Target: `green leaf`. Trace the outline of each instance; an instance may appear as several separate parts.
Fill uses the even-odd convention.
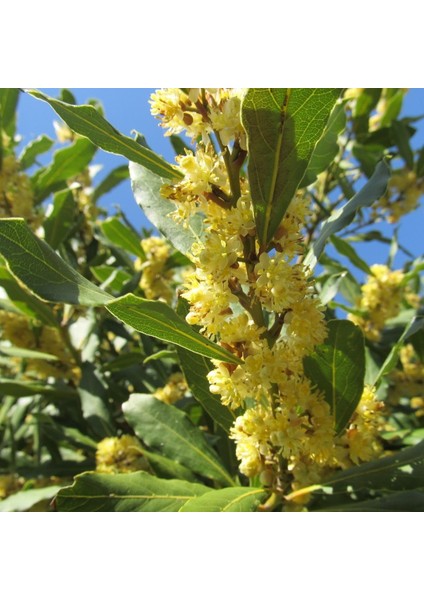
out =
[[[74,401],[79,398],[77,392],[73,388],[66,386],[55,386],[37,383],[32,383],[27,380],[20,381],[15,379],[0,378],[0,395],[8,395],[16,397],[26,396],[41,395],[48,397],[60,397],[63,399],[72,400]]]
[[[89,164],[93,157],[97,149],[88,139],[77,139],[72,145],[63,149],[57,151],[53,156],[52,163],[47,167],[42,169],[35,178],[35,191],[37,202],[41,201],[58,188],[66,186],[66,180],[81,173]]]
[[[409,343],[413,344],[414,349],[420,360],[420,361],[424,363],[424,327],[422,329],[413,334],[409,336]]]
[[[362,144],[356,141],[355,142],[352,147],[352,154],[359,162],[362,170],[369,179],[377,167],[378,163],[383,159],[385,151],[385,147],[378,144]]]
[[[177,351],[182,370],[189,387],[193,395],[202,407],[223,430],[228,433],[236,418],[236,413],[228,407],[222,404],[219,396],[210,392],[209,387],[209,383],[206,377],[209,372],[214,368],[212,364],[206,357],[195,354],[179,347]]]
[[[3,129],[7,134],[11,136],[14,134],[15,126],[15,118],[20,89],[16,88],[0,88],[0,129]]]
[[[138,331],[157,338],[186,348],[192,352],[227,362],[238,364],[242,362],[232,354],[195,331],[182,319],[177,315],[173,309],[163,302],[143,299],[131,294],[127,295],[108,303],[106,307],[114,316]]]
[[[311,506],[312,510],[327,508],[332,511],[337,507],[349,506],[353,501],[357,501],[359,507],[361,501],[376,498],[391,493],[418,489],[424,487],[424,441],[416,445],[395,453],[389,456],[342,471],[325,480],[321,485],[314,486],[313,499]]]
[[[0,220],[0,252],[5,258],[12,273],[37,296],[47,301],[91,306],[102,305],[111,299],[110,295],[100,289],[82,276],[64,261],[42,240],[36,237],[23,219],[12,218]]]
[[[336,296],[339,290],[341,284],[343,280],[347,275],[347,271],[341,271],[341,272],[333,274],[327,277],[323,283],[320,291],[319,296],[321,303],[325,306]]]
[[[169,458],[178,462],[199,475],[206,477],[226,486],[233,486],[234,482],[221,463],[219,458],[212,448],[206,441],[200,430],[191,423],[185,413],[172,406],[166,404],[147,394],[132,394],[128,402],[124,403],[122,407],[125,417],[137,435],[145,444]]]
[[[369,206],[383,195],[386,189],[388,180],[390,176],[390,169],[386,162],[382,161],[377,167],[373,175],[360,191],[342,207],[334,212],[323,224],[319,236],[307,254],[303,263],[311,269],[315,267],[318,259],[323,251],[328,238],[351,223],[358,209]]]
[[[249,162],[248,167],[249,180],[259,240],[262,247],[266,248],[280,224],[282,219],[304,176],[316,145],[324,132],[331,112],[340,93],[340,89],[320,88],[311,89],[303,88],[251,88],[247,93],[242,104],[242,122],[247,133]]]
[[[6,267],[0,266],[0,285],[6,292],[8,297],[20,312],[33,319],[38,320],[47,325],[58,327],[59,325],[54,313],[50,306],[44,303],[34,296],[26,291],[16,280]],[[0,244],[0,254],[2,251],[1,242]]]
[[[189,500],[180,508],[179,512],[251,512],[255,511],[261,502],[267,497],[268,493],[262,489],[246,487],[234,487],[232,488],[226,488],[219,490],[213,490],[202,495]]]
[[[304,358],[304,368],[306,376],[324,393],[326,402],[330,405],[334,420],[336,434],[340,434],[348,423],[361,397],[364,388],[365,360],[364,339],[361,330],[351,322],[346,320],[333,320],[328,323],[328,336],[325,342],[317,347],[311,355]]]
[[[399,353],[402,346],[405,341],[424,328],[424,317],[418,317],[414,315],[405,328],[402,334],[396,343],[392,347],[382,366],[377,374],[373,383],[377,389],[379,388],[385,375],[393,370],[397,363]]]
[[[134,163],[130,163],[129,168],[133,193],[138,204],[148,219],[169,241],[178,250],[184,254],[187,254],[194,242],[198,240],[202,235],[204,225],[201,215],[197,214],[191,217],[185,225],[176,223],[169,215],[177,209],[175,203],[162,197],[160,191],[162,186],[170,182],[154,173],[142,166]]]
[[[43,352],[12,346],[8,346],[0,343],[0,353],[9,356],[26,359],[35,359],[51,361],[56,361],[60,359],[57,356]]]
[[[36,90],[28,90],[28,93],[36,98],[48,103],[73,131],[89,139],[95,145],[110,153],[121,155],[136,163],[143,165],[148,169],[160,176],[169,179],[177,179],[182,177],[179,171],[149,149],[143,147],[131,138],[123,135],[112,126],[100,113],[95,107],[87,105],[72,105],[52,98]]]
[[[420,178],[424,176],[424,145],[420,150],[418,154],[417,162],[416,167],[416,173],[418,178]]]
[[[143,455],[147,460],[154,474],[159,477],[167,479],[177,479],[187,481],[195,482],[196,478],[192,471],[181,464],[164,456],[143,449]]]
[[[314,182],[319,174],[328,168],[332,161],[336,156],[339,151],[338,138],[339,134],[343,131],[346,125],[346,116],[345,107],[343,102],[338,102],[334,107],[329,118],[323,134],[314,149],[305,174],[301,182],[299,187],[306,187]]]
[[[158,478],[143,472],[129,474],[107,475],[92,473],[88,473],[77,476],[73,485],[60,490],[57,496],[56,503],[58,511],[79,512],[177,512],[187,501],[196,496],[205,493],[211,489],[200,484],[176,480],[166,480]]]
[[[46,241],[55,251],[62,242],[66,240],[73,228],[75,221],[77,207],[71,191],[69,190],[64,190],[55,194],[53,202],[53,209],[49,216],[45,218],[43,224]]]
[[[331,511],[344,512],[423,512],[424,504],[424,489],[420,490],[414,490],[395,493],[370,500],[342,505],[338,507],[331,508]]]
[[[143,260],[147,260],[145,254],[141,246],[141,241],[137,234],[124,224],[116,217],[110,217],[100,225],[104,234],[112,243]]]
[[[171,135],[169,139],[176,155],[185,155],[187,149],[191,149],[189,144],[184,141],[180,136],[176,135]]]
[[[401,112],[405,91],[401,89],[397,89],[391,97],[387,99],[385,111],[381,119],[380,127],[385,127],[390,126],[393,120],[397,118]]]
[[[412,149],[409,142],[410,135],[407,124],[402,121],[394,121],[392,125],[392,129],[395,142],[398,148],[400,154],[405,161],[406,164],[412,171],[414,167],[414,157]]]
[[[8,497],[0,502],[0,512],[20,512],[27,511],[40,502],[44,500],[48,501],[54,498],[60,489],[60,486],[51,486],[37,489],[22,490]]]
[[[361,259],[351,244],[340,238],[334,235],[330,237],[331,242],[338,251],[341,254],[348,258],[351,262],[355,266],[369,275],[373,275],[368,265],[365,261]]]
[[[19,158],[20,166],[25,170],[34,164],[38,155],[47,152],[51,148],[54,143],[52,139],[45,135],[41,135],[35,139],[30,142],[23,150]]]
[[[94,190],[92,197],[92,201],[95,203],[102,196],[127,179],[128,179],[129,175],[128,164],[120,165],[108,173],[108,174]]]
[[[96,278],[102,285],[102,289],[108,288],[113,292],[121,294],[124,287],[131,280],[131,276],[125,271],[104,265],[97,267],[91,267],[90,269]]]
[[[83,416],[93,434],[99,439],[111,436],[116,433],[116,427],[111,417],[108,407],[109,393],[102,380],[102,377],[93,364],[84,361],[82,368],[82,375],[79,387],[79,393],[81,400],[81,405]]]

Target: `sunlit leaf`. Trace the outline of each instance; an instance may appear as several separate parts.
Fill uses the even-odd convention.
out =
[[[181,507],[179,512],[252,512],[256,510],[259,505],[268,495],[266,491],[261,489],[246,487],[235,487],[218,490],[213,490],[190,500]]]
[[[28,90],[29,94],[48,103],[73,131],[89,139],[92,143],[108,152],[124,156],[131,161],[141,164],[158,175],[170,179],[177,179],[181,177],[179,171],[149,149],[143,147],[131,138],[123,135],[112,126],[100,113],[95,107],[87,105],[72,105],[50,97],[36,90]]]
[[[191,247],[202,235],[204,226],[202,217],[198,214],[194,215],[184,223],[178,223],[169,215],[177,209],[174,202],[161,196],[161,189],[164,184],[170,184],[168,180],[157,175],[141,165],[134,163],[130,163],[129,167],[133,193],[138,204],[143,211],[148,220],[160,231],[176,249],[185,254],[189,251]]]
[[[141,394],[132,394],[129,401],[123,404],[124,415],[138,437],[148,446],[157,452],[159,451],[167,457],[180,463],[195,473],[213,480],[227,486],[233,486],[234,482],[221,463],[217,454],[207,442],[198,428],[191,423],[185,413],[174,407],[166,404],[149,395]]]
[[[107,475],[92,473],[88,473],[77,476],[73,485],[59,491],[56,501],[58,511],[82,512],[176,512],[189,500],[195,496],[205,493],[211,489],[200,484],[183,481],[160,479],[143,472],[138,472],[129,474]]]
[[[188,349],[192,352],[231,363],[240,363],[239,359],[223,348],[212,342],[194,330],[182,319],[178,316],[172,308],[163,302],[143,299],[131,294],[127,295],[108,303],[106,307],[111,313],[126,324],[143,333]]]
[[[267,247],[279,225],[304,176],[315,147],[325,130],[330,114],[340,94],[340,89],[322,88],[250,88],[243,100],[242,109],[242,121],[247,134],[249,163],[248,168],[250,187],[259,240],[262,247]]]
[[[86,279],[73,269],[63,260],[43,241],[34,234],[22,218],[0,219],[0,252],[5,258],[12,273],[37,296],[47,301],[91,306],[102,305],[112,297]]]
[[[361,330],[351,322],[346,320],[333,320],[328,323],[328,336],[324,343],[319,345],[311,355],[304,358],[304,364],[305,374],[318,389],[324,393],[325,400],[330,405],[334,420],[335,430],[337,434],[341,433],[349,421],[361,397],[364,385],[365,365],[364,339]]]
[[[370,206],[375,201],[379,199],[385,192],[390,174],[390,170],[386,162],[382,161],[377,167],[373,175],[370,179],[358,193],[342,207],[336,210],[323,224],[319,236],[312,245],[304,260],[304,264],[312,269],[315,267],[318,259],[323,251],[328,238],[335,233],[350,224],[359,208]]]

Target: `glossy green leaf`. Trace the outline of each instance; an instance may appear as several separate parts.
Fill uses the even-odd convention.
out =
[[[170,200],[163,198],[160,191],[163,185],[169,184],[168,180],[161,177],[142,166],[135,163],[130,163],[129,168],[133,193],[138,204],[148,219],[169,241],[178,250],[184,254],[187,254],[194,242],[198,240],[202,235],[204,225],[202,217],[198,214],[190,218],[187,223],[183,224],[176,223],[169,215],[177,209],[176,204]]]
[[[128,402],[124,403],[122,407],[125,417],[137,435],[147,446],[171,459],[180,463],[195,473],[213,480],[225,486],[233,486],[234,482],[221,463],[219,457],[213,449],[206,441],[199,429],[190,422],[186,414],[177,408],[168,405],[147,394],[132,394]]]
[[[37,296],[47,301],[91,306],[102,305],[111,299],[110,295],[100,289],[82,276],[58,256],[44,241],[39,239],[31,230],[23,219],[12,218],[0,220],[0,252],[5,258],[12,273]]]
[[[266,490],[248,487],[234,487],[232,488],[226,488],[219,490],[213,490],[202,495],[189,500],[180,508],[179,512],[252,512],[256,510],[261,502],[265,500],[268,494]]]
[[[110,217],[101,224],[101,228],[105,236],[113,243],[119,247],[140,258],[146,260],[145,254],[141,246],[141,240],[134,231],[125,225],[116,217]]]
[[[279,225],[304,176],[316,145],[324,132],[331,112],[340,94],[340,89],[320,88],[250,88],[244,98],[242,105],[242,121],[247,134],[247,141],[249,161],[248,171],[259,241],[262,247],[267,247]]]
[[[328,508],[329,510],[356,502],[368,500],[384,496],[391,493],[424,488],[424,441],[416,445],[395,453],[389,456],[360,465],[340,472],[327,479],[321,484],[314,487],[311,506],[312,510]]]
[[[418,332],[423,330],[424,326],[424,317],[419,317],[413,316],[409,323],[406,326],[402,334],[395,344],[393,344],[391,349],[382,366],[377,374],[373,383],[377,389],[380,387],[383,377],[394,369],[397,363],[400,350],[406,340]]]
[[[189,387],[193,395],[202,407],[223,430],[228,433],[236,418],[236,413],[227,406],[222,405],[219,396],[210,392],[209,387],[209,383],[206,377],[209,372],[214,368],[213,364],[205,357],[188,351],[180,347],[177,350],[180,364]]]
[[[356,213],[361,208],[371,206],[372,203],[380,198],[385,192],[390,174],[390,169],[386,162],[382,161],[377,167],[373,175],[360,191],[342,207],[334,212],[323,224],[320,233],[318,237],[305,257],[304,264],[312,269],[314,268],[322,252],[329,237],[350,224]]]
[[[205,493],[211,489],[200,484],[183,481],[160,479],[143,472],[138,472],[129,474],[107,475],[92,473],[88,473],[77,476],[73,485],[60,490],[57,496],[56,504],[58,511],[79,512],[177,512],[187,501],[196,496]]]
[[[57,319],[51,307],[26,291],[16,280],[14,276],[10,273],[6,267],[0,266],[0,287],[4,288],[8,297],[15,307],[22,313],[33,319],[37,320],[47,325],[55,327],[59,326]],[[0,242],[0,255],[2,252],[2,247]]]
[[[0,512],[21,512],[30,510],[34,506],[43,500],[48,501],[54,498],[60,489],[60,486],[49,486],[43,488],[24,490],[15,493],[0,502]]]
[[[104,118],[95,107],[87,105],[72,105],[50,97],[36,90],[27,90],[32,96],[48,103],[73,131],[89,139],[95,145],[110,153],[121,155],[136,163],[143,165],[148,169],[160,176],[170,179],[177,179],[181,177],[179,171],[149,149],[143,147],[134,140],[121,134]]]
[[[128,164],[124,164],[115,168],[109,172],[105,178],[96,186],[93,192],[92,201],[95,202],[103,195],[107,193],[124,181],[129,178]]]
[[[182,319],[178,316],[172,308],[163,302],[143,299],[128,293],[127,295],[108,303],[106,307],[112,314],[126,324],[143,333],[188,349],[192,352],[220,360],[237,364],[242,362],[232,354],[195,331]]]
[[[372,275],[370,268],[366,262],[362,259],[361,259],[352,245],[343,239],[334,235],[330,237],[331,242],[339,253],[343,255],[349,259],[354,266],[361,270],[369,275]]]
[[[12,136],[14,132],[16,111],[20,90],[17,88],[0,88],[0,128],[7,132],[8,135]]]
[[[55,194],[53,202],[53,211],[44,219],[43,224],[45,236],[45,240],[55,251],[62,242],[66,240],[73,228],[75,223],[77,208],[72,192],[69,190],[64,190]]]
[[[54,143],[52,139],[45,135],[42,135],[28,143],[22,151],[19,157],[19,161],[22,169],[26,170],[35,163],[38,156],[43,153],[47,152],[51,148]]]
[[[345,107],[343,102],[338,102],[333,108],[322,136],[316,145],[314,149],[305,174],[301,182],[299,187],[304,187],[312,184],[320,173],[327,169],[339,151],[338,138],[339,134],[343,131],[346,125],[346,116]]]
[[[97,149],[89,140],[81,138],[75,141],[72,145],[57,151],[53,156],[53,160],[49,166],[41,170],[35,177],[35,190],[36,198],[38,202],[44,199],[53,191],[61,187],[66,187],[66,181],[70,178],[80,174],[90,163]]]
[[[325,399],[330,406],[333,415],[336,434],[340,434],[348,423],[361,397],[364,385],[365,367],[365,360],[364,339],[361,330],[351,322],[346,320],[333,320],[328,323],[328,336],[324,343],[318,346],[312,354],[304,358],[304,366],[305,374],[318,389],[324,393]]]
[[[147,460],[153,472],[153,474],[159,477],[167,479],[179,479],[179,480],[195,482],[196,481],[196,477],[192,471],[176,461],[170,459],[165,456],[143,449],[143,455]]]

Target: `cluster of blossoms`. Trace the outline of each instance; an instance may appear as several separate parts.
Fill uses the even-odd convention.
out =
[[[33,220],[33,193],[30,180],[27,175],[21,172],[20,163],[12,153],[3,157],[0,170],[0,217],[20,217],[29,220]]]
[[[403,284],[404,274],[401,270],[391,271],[386,265],[376,264],[370,267],[371,275],[369,275],[365,284],[361,286],[361,297],[356,307],[364,315],[352,314],[348,317],[363,330],[365,336],[372,341],[379,341],[381,337],[381,332],[385,325],[386,321],[398,315],[403,301],[406,300],[410,305],[417,306],[419,299],[416,295],[412,293]]]
[[[182,373],[178,372],[172,374],[168,379],[164,387],[159,388],[155,391],[154,396],[158,399],[167,404],[173,404],[179,400],[183,398],[188,388],[187,383]]]
[[[29,359],[25,361],[27,374],[35,373],[42,377],[64,377],[78,382],[82,373],[67,349],[57,328],[45,325],[14,312],[0,310],[0,327],[3,339],[7,340],[17,347],[31,350],[35,350],[52,355],[58,360],[49,361],[42,359]]]
[[[398,403],[401,398],[408,398],[412,409],[414,410],[417,417],[424,417],[424,364],[416,352],[411,344],[407,344],[401,349],[399,358],[403,369],[395,369],[390,375],[390,382],[391,384],[389,396],[389,400],[393,403]]]
[[[176,158],[183,177],[180,182],[163,186],[161,193],[177,205],[173,216],[177,222],[186,223],[189,216],[200,212],[204,222],[204,233],[191,247],[191,259],[195,269],[185,277],[183,296],[189,303],[188,323],[199,326],[204,335],[217,341],[241,360],[241,364],[235,365],[215,360],[213,369],[208,375],[211,392],[219,395],[223,404],[240,412],[231,431],[242,473],[249,477],[259,477],[263,483],[283,492],[319,480],[326,469],[348,466],[377,454],[375,413],[380,409],[372,390],[367,390],[344,437],[335,436],[333,419],[329,406],[319,391],[313,389],[303,370],[303,358],[326,339],[326,327],[322,308],[315,294],[310,272],[299,260],[303,250],[302,229],[311,209],[300,194],[293,200],[268,248],[264,251],[258,243],[248,180],[241,175],[240,168],[245,156],[246,139],[240,120],[240,90],[188,90],[164,89],[152,96],[152,113],[159,116],[170,134],[185,131],[193,138],[202,140],[194,151]],[[217,139],[221,152],[215,153],[213,139]],[[220,109],[221,121],[216,117]]]
[[[141,245],[147,259],[144,262],[140,259],[136,259],[135,266],[136,270],[142,270],[142,276],[140,282],[140,287],[143,291],[147,299],[161,300],[170,303],[173,296],[172,280],[173,274],[173,270],[167,267],[167,262],[170,256],[170,245],[163,239],[158,237],[152,236],[141,241]]]
[[[418,179],[415,171],[406,167],[395,172],[392,176],[389,181],[387,192],[379,200],[376,210],[381,212],[387,219],[388,223],[397,223],[402,216],[415,210],[418,206],[419,199],[424,194],[424,182],[423,178]]]
[[[143,451],[141,446],[136,437],[126,434],[119,437],[113,437],[105,438],[97,444],[96,457],[96,470],[101,473],[111,474],[120,473],[126,473],[148,469],[148,464],[143,455]]]

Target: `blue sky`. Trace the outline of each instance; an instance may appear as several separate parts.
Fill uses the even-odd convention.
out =
[[[170,142],[163,134],[164,130],[159,126],[158,122],[150,113],[149,96],[155,90],[148,88],[70,88],[79,104],[84,103],[93,98],[100,100],[104,108],[106,117],[122,134],[131,135],[133,130],[144,134],[150,146],[169,161],[173,161],[174,155]],[[23,136],[22,145],[44,132],[55,139],[53,121],[59,118],[47,104],[25,94],[21,94],[18,112],[18,131]],[[424,204],[422,200],[420,208],[403,219],[399,231],[399,241],[415,255],[422,254],[424,250],[423,236],[424,224]],[[119,204],[136,228],[149,226],[132,195],[129,181],[126,181],[102,199],[101,204],[104,208]],[[410,89],[406,96],[402,115],[411,116],[424,115],[424,89]],[[357,250],[368,263],[385,262],[388,254],[388,247],[380,243],[356,244]],[[103,165],[104,169],[97,176],[98,181],[112,168],[126,162],[124,158],[99,151],[95,158],[95,163]],[[415,148],[424,146],[424,120],[416,123],[417,131],[412,141]],[[394,227],[378,224],[384,234],[391,238]],[[43,92],[56,97],[59,93],[59,88],[41,88]],[[396,267],[401,267],[405,259],[404,254],[400,254],[395,262]]]

